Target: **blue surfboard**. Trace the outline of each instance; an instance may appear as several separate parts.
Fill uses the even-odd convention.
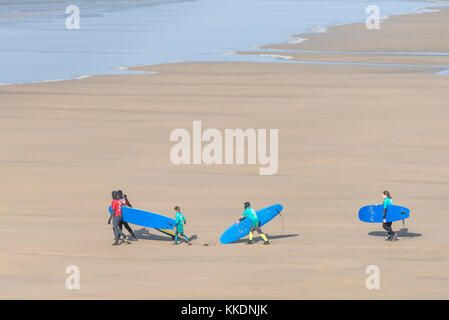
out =
[[[137,225],[146,227],[150,228],[161,229],[173,229],[175,226],[175,220],[171,218],[158,214],[138,209],[129,207],[122,207],[123,221]],[[111,207],[109,207],[109,211],[111,214]]]
[[[220,240],[221,244],[228,244],[238,240],[243,237],[249,234],[251,226],[251,221],[248,217],[238,223],[235,223],[230,227],[221,235]],[[283,210],[283,206],[281,204],[277,204],[265,208],[260,210],[256,212],[260,220],[260,225],[262,226],[270,221],[275,217]]]
[[[362,207],[359,211],[359,219],[364,222],[379,223],[383,222],[383,205],[369,205]],[[404,207],[395,205],[391,205],[387,207],[386,221],[389,222],[404,220],[410,216],[410,210]]]

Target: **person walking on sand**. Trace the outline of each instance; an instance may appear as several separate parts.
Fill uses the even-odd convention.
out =
[[[124,234],[120,229],[119,227],[122,221],[122,214],[121,209],[122,205],[119,197],[116,191],[113,191],[112,193],[111,214],[110,218],[108,220],[108,224],[111,224],[111,219],[113,223],[114,240],[116,241],[112,244],[115,245],[115,246],[119,244],[119,240],[120,236],[122,236],[126,244],[130,244],[130,243],[127,238]]]
[[[117,194],[122,205],[122,207],[131,207],[132,209],[132,206],[128,199],[126,195],[123,195],[123,193],[120,189],[119,191],[118,189]],[[122,220],[121,224],[119,226],[121,232],[122,230],[123,225],[126,228],[130,235],[131,236],[131,240],[136,241],[138,240],[135,234],[132,229],[127,222],[126,222]]]
[[[178,243],[178,235],[179,235],[185,239],[189,245],[191,244],[190,240],[186,235],[185,237],[184,232],[183,225],[186,224],[186,218],[181,214],[179,206],[175,206],[174,211],[175,209],[176,214],[175,215],[175,225],[176,229],[174,243],[176,246]]]
[[[250,202],[245,202],[244,205],[245,210],[244,211],[243,215],[239,220],[239,222],[248,217],[251,221],[252,226],[251,226],[249,234],[249,239],[248,244],[253,244],[254,242],[253,238],[254,236],[252,232],[257,231],[264,241],[265,246],[270,244],[270,243],[266,236],[262,231],[260,227],[260,221],[255,210],[251,208]]]
[[[387,222],[386,218],[388,213],[388,207],[394,204],[393,203],[390,193],[388,192],[390,191],[384,191],[382,194],[384,200],[383,201],[383,228],[387,231],[388,235],[384,240],[389,241],[398,240],[398,236],[397,233],[392,230],[392,222]]]

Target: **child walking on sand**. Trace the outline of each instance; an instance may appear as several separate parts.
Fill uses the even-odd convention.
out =
[[[186,224],[186,218],[181,214],[179,206],[175,206],[174,211],[175,209],[176,214],[175,215],[176,226],[175,224],[176,230],[174,244],[177,245],[178,243],[178,235],[179,235],[185,239],[190,246],[190,239],[186,236],[184,234],[183,225]]]

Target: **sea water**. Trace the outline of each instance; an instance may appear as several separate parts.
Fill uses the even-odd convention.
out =
[[[265,61],[269,62],[286,60],[267,53],[256,55],[238,55],[229,53],[238,51],[253,50],[264,44],[303,41],[291,35],[311,32],[326,32],[326,26],[365,21],[368,15],[365,10],[368,5],[378,5],[382,17],[393,15],[417,12],[422,8],[449,6],[448,3],[389,0],[380,1],[346,0],[194,0],[179,1],[175,0],[104,0],[92,1],[0,0],[0,84],[52,81],[81,78],[99,74],[127,74],[125,66],[131,66],[193,61]],[[66,7],[76,5],[80,11],[80,28],[73,30],[66,29]]]

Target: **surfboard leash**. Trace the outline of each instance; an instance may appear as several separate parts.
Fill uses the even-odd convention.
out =
[[[403,225],[403,229],[405,226],[405,219],[402,219]],[[401,212],[401,215],[405,214],[405,212]]]
[[[284,233],[284,220],[282,215],[278,209],[276,209],[276,210],[281,218],[283,228],[282,233],[283,235]]]

